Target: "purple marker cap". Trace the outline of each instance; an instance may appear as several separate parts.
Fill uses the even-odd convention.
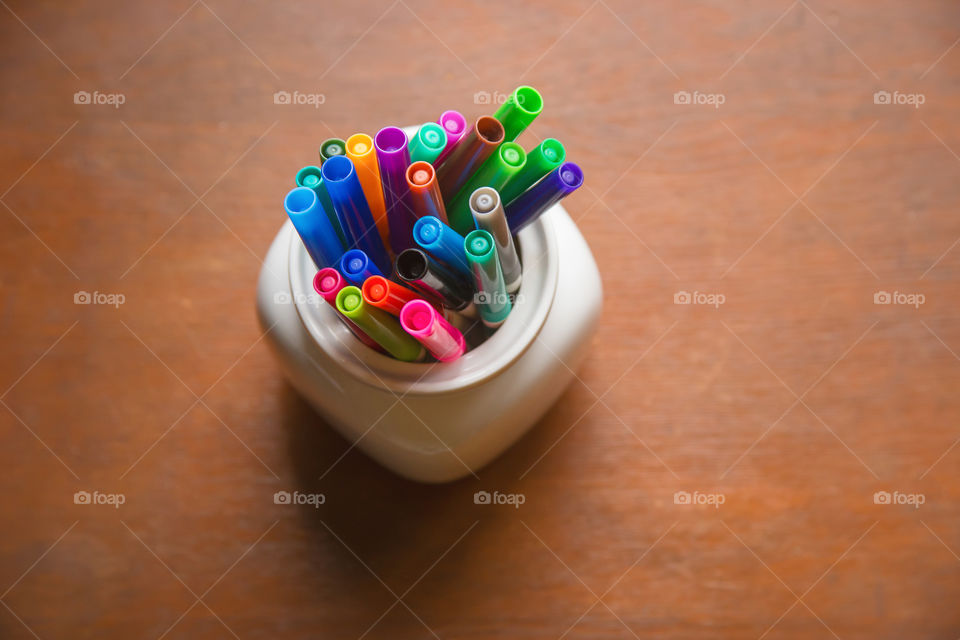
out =
[[[389,126],[380,130],[373,139],[379,166],[385,206],[388,222],[391,248],[394,253],[399,253],[405,249],[413,246],[412,231],[416,218],[411,208],[406,201],[408,188],[406,181],[406,172],[410,162],[407,137],[403,130],[397,127]]]

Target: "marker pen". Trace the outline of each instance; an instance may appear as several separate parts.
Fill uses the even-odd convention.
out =
[[[394,357],[400,360],[410,362],[421,360],[425,357],[425,351],[419,342],[403,330],[397,318],[379,309],[372,307],[364,302],[360,288],[353,286],[346,286],[337,294],[336,303],[337,309],[355,323]]]
[[[535,220],[546,210],[581,186],[585,177],[579,166],[571,162],[564,162],[561,166],[550,173],[522,194],[504,206],[505,213],[512,232],[516,233]]]
[[[469,281],[465,280],[436,261],[420,249],[407,249],[399,254],[395,262],[396,275],[404,284],[421,294],[425,299],[436,302],[442,306],[466,315],[471,315],[472,299],[472,273]]]
[[[510,313],[512,306],[505,284],[496,249],[495,241],[489,232],[477,229],[471,232],[465,239],[466,255],[472,270],[476,292],[475,301],[484,325],[491,328],[499,327]]]
[[[502,202],[510,202],[550,172],[562,164],[565,159],[565,150],[563,146],[557,139],[547,138],[527,154],[527,160],[524,166],[499,189]]]
[[[344,140],[337,138],[330,138],[321,143],[319,154],[321,166],[332,157],[345,155],[346,151],[346,146]]]
[[[375,307],[385,311],[395,316],[399,316],[404,304],[413,300],[422,299],[418,293],[404,286],[380,276],[371,276],[364,281],[361,290],[365,302]]]
[[[284,197],[284,206],[287,213],[315,265],[319,268],[328,267],[337,263],[344,249],[314,190],[307,187],[295,187]]]
[[[514,141],[521,132],[527,128],[542,111],[543,107],[543,100],[538,91],[529,86],[519,86],[497,110],[493,116],[503,123],[505,131],[505,141]]]
[[[499,146],[494,154],[473,174],[453,200],[448,208],[448,216],[452,227],[459,230],[464,229],[468,232],[474,228],[470,210],[470,198],[474,191],[480,187],[487,186],[498,189],[525,166],[527,156],[521,146],[513,142],[505,142]]]
[[[416,243],[434,258],[460,274],[462,277],[469,278],[472,273],[466,259],[464,247],[464,238],[450,227],[442,223],[438,218],[431,216],[426,216],[418,219],[414,227],[413,234]]]
[[[376,229],[372,214],[368,205],[352,161],[345,156],[333,156],[322,165],[322,173],[324,182],[333,201],[336,214],[348,239],[348,247],[362,249],[380,269],[389,272],[391,261],[386,249]]]
[[[385,247],[389,247],[389,230],[381,183],[380,172],[372,138],[368,134],[358,133],[349,137],[346,141],[346,156],[353,161],[362,188],[383,243]]]
[[[313,189],[317,195],[324,210],[334,229],[341,244],[346,245],[348,241],[337,217],[333,203],[330,197],[326,186],[323,181],[321,169],[316,166],[306,166],[299,170],[296,175],[295,180],[296,185]]]
[[[363,251],[356,249],[351,249],[343,254],[337,266],[349,283],[359,287],[367,278],[377,275],[382,276],[382,273]]]
[[[426,347],[435,359],[445,362],[455,360],[465,352],[466,344],[462,333],[448,322],[432,307],[424,300],[417,299],[409,302],[403,307],[400,316],[400,320],[402,328]]]
[[[390,247],[395,254],[413,245],[412,232],[414,217],[407,204],[406,170],[410,163],[407,138],[402,129],[393,126],[383,128],[375,135],[374,142],[381,175],[382,188],[389,228]]]
[[[465,135],[467,128],[467,123],[463,115],[457,111],[449,110],[443,113],[438,120],[438,124],[443,128],[447,136],[447,144],[445,148],[433,163],[436,166],[442,163],[452,150]]]
[[[336,296],[347,284],[340,272],[333,268],[327,267],[318,271],[313,280],[314,289],[334,310],[336,314],[358,339],[366,345],[374,349],[383,351],[382,347],[365,333],[354,323],[336,309]]]
[[[522,277],[521,266],[510,229],[505,216],[500,196],[495,188],[487,187],[480,187],[473,192],[469,199],[470,209],[477,228],[489,232],[495,241],[498,257],[508,293],[514,293],[519,289]]]
[[[470,177],[492,154],[496,148],[504,139],[504,130],[501,122],[490,116],[481,116],[468,131],[445,160],[437,168],[437,177],[443,199],[448,200],[455,196]]]
[[[416,161],[409,166],[406,173],[406,180],[409,191],[409,203],[416,217],[433,216],[446,223],[447,217],[445,206],[440,194],[433,166],[426,161]]]
[[[424,123],[409,142],[408,149],[412,162],[423,161],[432,163],[447,146],[447,137],[445,131],[438,123]]]

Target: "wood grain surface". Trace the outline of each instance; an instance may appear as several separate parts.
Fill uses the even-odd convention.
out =
[[[444,3],[421,0],[274,3],[219,0],[30,2],[5,0],[0,13],[3,100],[0,104],[0,225],[3,358],[0,362],[0,638],[164,638],[941,638],[960,637],[960,335],[958,291],[960,280],[960,7],[954,2],[634,2],[627,0]],[[587,184],[567,204],[599,261],[607,300],[592,354],[565,395],[515,447],[468,481],[427,487],[396,478],[336,436],[284,382],[256,324],[253,299],[260,263],[284,216],[280,199],[326,137],[430,120],[449,107],[475,117],[490,110],[473,96],[488,91],[494,99],[524,82],[541,89],[547,107],[521,143],[557,136],[587,174]],[[324,494],[319,508],[274,504],[277,490]],[[477,490],[524,495],[521,507],[473,504]],[[323,104],[275,105],[276,91],[324,96]],[[123,505],[73,503],[77,491],[122,496]],[[100,294],[123,304],[74,304],[83,291]],[[674,304],[681,291],[719,304]],[[677,491],[710,504],[676,504]],[[90,105],[73,101],[78,90],[91,93]],[[876,504],[876,491],[904,504]]]

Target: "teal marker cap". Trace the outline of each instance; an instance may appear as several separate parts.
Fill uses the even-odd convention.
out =
[[[433,163],[446,147],[447,143],[447,132],[437,123],[425,123],[420,127],[415,135],[411,137],[408,147],[411,158],[411,163],[419,161]]]
[[[513,308],[509,297],[497,252],[495,241],[492,235],[487,231],[478,229],[471,232],[465,237],[465,253],[473,275],[476,293],[474,301],[480,313],[481,319],[486,326],[494,328],[503,323]]]

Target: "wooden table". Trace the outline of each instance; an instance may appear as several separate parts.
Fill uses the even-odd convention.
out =
[[[0,13],[2,48],[2,274],[0,638],[633,638],[956,638],[960,633],[960,394],[960,307],[960,125],[960,10],[954,2],[752,3],[583,2],[451,4],[416,0],[288,4],[229,1],[8,3]],[[314,162],[321,139],[432,119],[448,107],[482,115],[475,92],[499,96],[522,82],[540,88],[548,106],[522,143],[556,135],[588,175],[587,186],[567,202],[601,265],[606,294],[605,317],[579,379],[527,437],[474,478],[446,486],[421,486],[398,479],[355,450],[323,423],[280,377],[254,317],[253,296],[262,258],[284,216],[280,202],[297,168]],[[319,508],[274,504],[277,490],[325,494]],[[480,489],[524,495],[521,507],[474,505]],[[77,292],[97,293],[95,304],[74,304]],[[102,504],[74,504],[74,494],[85,491]],[[305,104],[274,104],[277,90]],[[886,491],[894,504],[875,504],[875,492]]]

